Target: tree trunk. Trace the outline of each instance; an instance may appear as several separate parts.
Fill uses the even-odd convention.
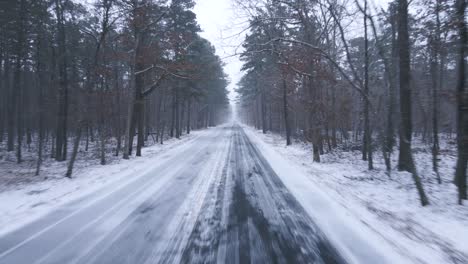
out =
[[[461,205],[467,198],[467,173],[468,151],[468,91],[466,88],[465,72],[466,62],[465,58],[466,54],[466,47],[468,39],[467,32],[467,28],[465,20],[465,12],[467,4],[465,0],[456,0],[456,23],[459,39],[458,46],[459,50],[457,66],[457,101],[458,105],[457,118],[457,146],[458,156],[455,177],[455,182],[458,188],[458,201]]]
[[[87,123],[87,124],[85,128],[86,130],[86,136],[85,151],[88,151],[89,147],[90,130],[90,128],[88,122]]]
[[[407,0],[398,0],[399,5],[398,6],[399,10],[398,15],[398,43],[399,49],[400,71],[400,106],[401,118],[400,141],[399,162],[398,167],[400,171],[405,171],[412,172],[414,168],[414,165],[411,153],[412,122],[411,103],[410,71],[410,49],[408,29],[407,19],[408,15],[407,10],[408,5]]]
[[[137,105],[139,101],[137,87],[141,84],[137,84],[137,78],[139,76],[134,73],[143,68],[138,66],[139,62],[142,58],[140,57],[140,53],[142,42],[142,38],[141,33],[136,30],[135,36],[136,42],[135,40],[133,59],[133,65],[131,75],[131,87],[128,112],[126,127],[125,136],[125,147],[123,153],[123,158],[128,159],[131,154],[133,145],[133,140],[135,132],[136,121],[138,113],[138,109]],[[142,77],[139,77],[138,82],[143,82]]]
[[[26,40],[25,31],[26,8],[26,4],[25,0],[21,0],[18,7],[19,9],[19,22],[17,26],[17,32],[18,42],[16,45],[16,58],[14,76],[13,80],[14,86],[13,85],[14,93],[14,100],[16,108],[17,148],[16,155],[18,164],[22,162],[22,150],[23,128],[23,88],[23,84],[21,84],[21,71],[22,65],[23,55],[25,51],[23,45],[25,45]]]
[[[150,134],[151,132],[150,115],[150,110],[151,112],[150,105],[150,101],[149,97],[144,99],[145,103],[144,102],[145,109],[144,120],[145,126],[144,124],[145,129],[144,142],[147,142]]]
[[[437,81],[438,81],[437,71],[438,63],[437,61],[438,53],[436,49],[433,45],[439,45],[434,43],[431,48],[431,56],[430,69],[431,75],[432,97],[432,134],[433,138],[432,147],[432,160],[433,170],[436,175],[437,180],[439,184],[441,184],[441,180],[438,169],[438,159],[439,147],[438,124],[438,91],[437,89],[438,85]]]
[[[63,5],[61,0],[55,0],[56,7],[55,8],[57,20],[58,46],[59,55],[58,53],[59,77],[59,97],[56,134],[56,153],[55,157],[57,161],[64,161],[66,158],[67,146],[66,142],[67,138],[68,93],[68,81],[66,47],[66,39]]]
[[[80,121],[78,124],[75,138],[73,146],[72,154],[70,158],[69,165],[68,163],[67,171],[65,176],[69,178],[72,178],[73,169],[76,158],[78,153],[81,136],[82,131],[83,121]]]
[[[266,117],[266,111],[265,92],[263,87],[261,90],[261,99],[260,97],[261,105],[261,112],[262,130],[263,134],[266,134],[267,130]]]
[[[43,158],[43,152],[44,132],[44,128],[43,113],[42,106],[39,107],[42,108],[38,111],[40,111],[39,118],[39,126],[38,145],[38,156],[37,160],[36,169],[35,175],[38,176],[40,173],[40,169],[42,164]],[[43,102],[42,95],[40,101]]]
[[[180,137],[180,90],[179,83],[176,83],[175,104],[175,135],[178,140]]]
[[[132,155],[133,148],[134,138],[136,134],[137,119],[138,111],[138,107],[137,107],[135,91],[132,91],[133,95],[131,104],[132,109],[131,116],[129,117],[131,122],[130,127],[129,146],[129,150],[128,148],[129,155]]]
[[[105,165],[106,163],[105,148],[106,150],[106,141],[105,134],[104,130],[105,130],[104,126],[101,127],[100,138],[100,163],[101,165]]]
[[[134,93],[130,91],[130,97],[128,103],[128,110],[126,123],[125,136],[125,140],[123,152],[123,159],[129,159],[130,151],[131,151],[132,137],[132,128],[133,118],[132,118],[134,110],[134,98],[133,100]]]
[[[162,145],[164,142],[164,134],[166,126],[166,121],[167,107],[166,102],[167,101],[163,100],[162,113],[161,127],[160,132],[160,144]],[[164,90],[163,91],[163,96],[167,95],[166,94]]]
[[[21,61],[20,54],[17,55],[14,77],[13,83],[14,81],[14,100],[16,108],[16,126],[17,130],[16,134],[17,138],[17,150],[16,152],[17,162],[20,163],[22,162],[22,146],[23,130],[22,132],[23,126],[23,116],[22,112],[23,110],[22,105],[22,101],[23,95],[21,81]]]
[[[117,157],[119,156],[119,152],[121,148],[122,142],[122,137],[120,129],[120,126],[118,130],[117,134],[118,132],[117,139],[117,146],[115,152],[115,156]]]
[[[393,7],[390,14],[391,18],[392,43],[391,52],[391,58],[390,62],[386,68],[388,81],[388,91],[389,97],[388,102],[385,132],[385,140],[383,146],[383,154],[386,166],[387,173],[391,173],[391,157],[395,143],[394,126],[394,118],[396,102],[396,91],[398,84],[398,78],[397,74],[398,70],[398,55],[397,32],[397,12]],[[385,58],[384,49],[383,45],[379,45],[379,48],[382,58]],[[373,23],[372,24],[375,37],[377,34],[376,29]],[[372,16],[371,18],[370,18],[372,23]]]
[[[191,102],[191,96],[188,96],[188,97],[187,101],[188,99],[187,105],[188,103],[187,112],[187,125],[186,130],[187,134],[190,134],[191,130],[191,107],[192,109]]]
[[[136,156],[141,157],[142,155],[142,148],[144,145],[144,100],[142,96],[141,97],[141,92],[139,92],[139,98],[137,102],[138,106],[138,121],[137,119],[138,125],[138,130],[137,145],[137,149]]]
[[[284,75],[282,80],[283,84],[282,91],[283,89],[283,104],[284,122],[286,134],[286,144],[287,146],[291,145],[291,131],[289,122],[288,111],[287,89],[287,85],[286,80]]]
[[[367,16],[367,0],[364,3],[364,42],[365,40],[364,47],[365,51],[364,78],[364,92],[366,97],[364,101],[365,106],[364,107],[364,114],[365,130],[364,132],[366,155],[367,153],[368,167],[369,170],[373,170],[373,164],[372,141],[372,134],[370,125],[369,110],[370,106],[369,105],[370,96],[369,89],[369,56],[368,39]]]
[[[172,99],[171,116],[171,121],[170,136],[171,138],[174,137],[175,124],[176,116],[175,118],[176,112],[176,94],[175,89],[173,89],[172,94]]]
[[[273,131],[273,113],[272,108],[273,108],[272,106],[273,102],[272,104],[273,99],[272,101],[272,97],[270,94],[269,101],[269,105],[268,103],[269,109],[269,116],[268,114],[269,119],[268,124],[269,122],[268,127],[268,129],[271,131]]]
[[[42,36],[39,36],[37,42],[37,55],[36,53],[37,60],[37,64],[36,68],[37,72],[37,84],[36,89],[37,87],[39,95],[38,102],[39,111],[38,144],[38,151],[37,155],[38,155],[35,175],[37,176],[39,175],[43,159],[43,154],[44,132],[44,115],[45,111],[44,106],[44,89],[43,87],[45,83],[44,78],[44,74],[42,60]]]
[[[9,99],[7,103],[7,113],[8,111],[7,120],[7,149],[9,152],[14,151],[15,121],[15,111],[16,113],[15,104],[15,100],[14,96],[15,90],[11,85],[10,78],[10,60],[7,58],[4,65],[5,69],[5,88],[8,92],[9,96],[8,95]]]
[[[400,72],[399,71],[400,81],[400,104],[401,122],[400,135],[399,170],[412,173],[415,184],[419,194],[422,206],[428,205],[429,203],[416,169],[413,159],[411,151],[412,124],[411,115],[411,98],[410,75],[410,49],[408,27],[408,4],[407,0],[398,0],[398,40]]]
[[[180,132],[179,133],[181,137],[183,134],[185,118],[186,108],[186,99],[184,98],[182,98],[181,104],[180,117],[179,124],[180,122],[179,129]]]
[[[1,67],[4,65],[5,61],[4,56],[4,52],[1,48],[1,45],[0,48],[0,93],[4,95],[0,100],[0,143],[3,143],[4,139],[5,125],[5,119],[7,110],[6,107],[8,94],[6,88],[5,90],[4,79],[5,79],[4,72],[4,67]]]
[[[312,136],[313,152],[313,161],[318,163],[321,162],[320,155],[320,139],[319,141],[317,134],[316,136],[316,131],[313,131],[312,134],[311,138]]]

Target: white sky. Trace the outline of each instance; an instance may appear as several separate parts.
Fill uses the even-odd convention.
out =
[[[240,70],[242,66],[242,64],[239,60],[238,56],[232,56],[238,52],[238,49],[243,40],[244,36],[241,32],[246,25],[237,15],[232,0],[196,0],[196,4],[194,11],[197,15],[197,19],[202,31],[201,36],[207,39],[215,46],[217,53],[223,60],[225,64],[225,71],[229,76],[230,81],[229,90],[232,91],[242,75]],[[230,99],[234,99],[234,95],[231,91]]]
[[[242,75],[240,71],[242,64],[239,60],[238,56],[232,56],[239,52],[239,47],[243,40],[244,36],[243,30],[247,27],[246,18],[241,18],[235,10],[234,1],[230,0],[196,0],[196,4],[194,11],[197,15],[197,19],[203,31],[201,35],[212,43],[216,47],[217,53],[223,60],[225,64],[225,71],[229,76],[231,82],[229,88],[231,92],[230,98],[234,100],[235,94],[232,92]],[[372,0],[377,5],[386,6],[390,0]]]

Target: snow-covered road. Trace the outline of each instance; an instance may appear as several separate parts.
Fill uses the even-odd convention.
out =
[[[340,255],[285,186],[266,160],[239,125],[214,128],[179,147],[168,151],[156,160],[154,168],[140,175],[134,175],[131,181],[120,181],[112,183],[92,194],[64,205],[51,213],[17,230],[0,236],[0,263],[113,263],[346,263]]]

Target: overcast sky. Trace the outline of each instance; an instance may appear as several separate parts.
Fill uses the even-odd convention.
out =
[[[242,23],[241,19],[239,19],[234,10],[232,0],[196,0],[196,5],[194,10],[197,15],[197,19],[203,31],[201,35],[212,43],[216,47],[217,53],[223,60],[225,64],[225,71],[229,76],[231,83],[229,89],[231,92],[241,77],[240,69],[242,65],[237,56],[233,56],[241,43],[243,39],[243,35],[238,35],[242,30],[243,25],[238,25],[238,23]]]
[[[232,56],[237,53],[243,38],[242,30],[247,26],[245,19],[240,17],[234,6],[233,0],[196,0],[196,5],[194,10],[197,15],[198,21],[203,31],[201,35],[212,43],[216,47],[217,53],[223,60],[226,64],[225,71],[229,76],[231,83],[229,89],[231,92],[242,75],[240,69],[242,65],[237,56]],[[374,0],[373,3],[380,5],[385,5],[391,0]],[[231,93],[231,100],[234,95]]]

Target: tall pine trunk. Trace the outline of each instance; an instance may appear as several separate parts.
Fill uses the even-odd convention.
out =
[[[286,80],[284,74],[283,75],[282,82],[283,102],[283,106],[284,122],[286,134],[286,144],[287,146],[291,145],[291,131],[289,121],[288,105],[287,94],[287,85]]]
[[[457,146],[458,156],[455,177],[455,182],[458,188],[458,201],[461,205],[467,198],[467,173],[468,151],[468,91],[466,88],[465,72],[466,66],[466,47],[468,39],[467,32],[467,28],[465,20],[465,13],[467,4],[465,0],[457,0],[456,3],[456,19],[455,17],[457,31],[459,39],[458,48],[459,50],[457,66],[457,101],[458,105],[457,118]]]
[[[66,42],[65,26],[63,5],[62,0],[55,0],[55,8],[57,20],[58,44],[58,52],[59,82],[59,98],[57,118],[56,139],[56,152],[55,157],[57,161],[62,161],[66,159],[67,145],[67,126],[68,104],[68,80],[67,65]]]
[[[398,45],[400,69],[399,73],[400,79],[400,112],[401,116],[400,139],[400,147],[398,168],[402,171],[407,171],[411,173],[420,197],[420,199],[422,206],[428,205],[429,202],[424,190],[421,180],[417,173],[411,151],[412,126],[411,109],[411,89],[410,85],[411,77],[410,73],[411,69],[410,64],[410,48],[408,26],[408,0],[398,0]]]
[[[369,111],[370,105],[369,107],[370,101],[369,103],[370,98],[369,87],[369,56],[368,39],[367,16],[367,0],[365,0],[364,5],[364,50],[365,55],[364,72],[364,92],[366,97],[364,101],[364,114],[365,130],[364,132],[365,144],[364,144],[367,156],[368,165],[368,169],[371,170],[373,169],[373,162],[372,141],[372,137],[370,123]]]
[[[187,101],[188,101],[187,104],[188,104],[187,109],[187,121],[186,130],[187,134],[190,134],[191,130],[191,108],[192,108],[191,104],[192,100],[190,95],[189,94]]]
[[[175,95],[175,132],[175,136],[178,140],[180,137],[180,89],[179,84],[180,83],[176,82]]]
[[[14,100],[16,108],[17,148],[16,155],[18,164],[22,162],[22,150],[23,128],[24,121],[23,116],[23,92],[24,90],[23,85],[21,82],[21,74],[23,58],[25,52],[26,32],[26,24],[26,0],[20,0],[18,8],[18,16],[17,33],[18,42],[16,45],[16,58],[14,74],[13,82],[14,96]]]
[[[72,178],[72,175],[74,166],[78,152],[79,148],[80,140],[81,140],[82,130],[84,123],[83,121],[79,121],[77,127],[77,129],[73,145],[73,147],[71,155],[67,169],[67,171],[65,176],[68,178]]]
[[[436,24],[435,37],[432,36],[429,42],[431,58],[430,61],[431,83],[432,89],[432,134],[433,138],[432,153],[432,157],[433,171],[435,172],[438,183],[441,184],[441,179],[438,168],[439,141],[438,128],[438,89],[441,85],[441,83],[437,83],[443,78],[437,74],[443,74],[437,67],[441,67],[440,60],[440,47],[441,43],[440,38],[440,14],[439,16],[440,8],[440,0],[437,0],[435,14],[436,12]]]
[[[38,132],[38,150],[37,154],[38,156],[36,166],[36,170],[35,175],[37,176],[39,175],[43,159],[43,155],[44,133],[45,135],[44,126],[44,116],[45,112],[44,105],[44,87],[45,83],[44,78],[44,73],[42,59],[43,59],[42,52],[42,37],[43,36],[39,35],[37,41],[37,53],[36,55],[37,59],[37,63],[36,67],[37,73],[36,75],[37,79],[37,88],[39,93],[38,104],[39,109]],[[42,24],[41,27],[42,29]]]
[[[266,99],[265,90],[262,86],[261,91],[261,96],[260,100],[261,106],[261,115],[262,129],[262,133],[265,134],[266,134],[267,130],[266,111]]]
[[[10,78],[10,69],[11,65],[10,60],[7,55],[4,66],[5,68],[4,75],[5,89],[8,93],[7,111],[8,112],[7,119],[7,149],[9,152],[14,151],[15,121],[15,100],[14,96],[15,90],[11,85]]]

